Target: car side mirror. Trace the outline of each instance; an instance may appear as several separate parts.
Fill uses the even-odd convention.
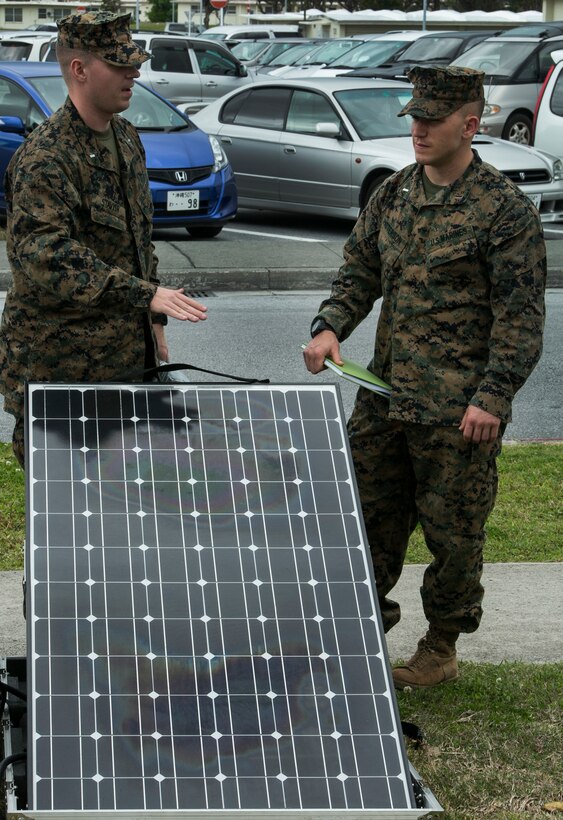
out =
[[[25,126],[21,117],[15,116],[0,116],[0,132],[16,133],[17,134],[25,135]]]
[[[243,64],[239,64],[238,69],[237,76],[242,77],[247,77],[248,75],[248,71],[245,65]]]
[[[341,130],[340,126],[335,123],[331,122],[318,122],[315,128],[316,134],[320,136],[337,138],[341,136]]]

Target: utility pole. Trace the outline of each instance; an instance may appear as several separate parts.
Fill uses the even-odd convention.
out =
[[[422,26],[422,30],[426,32],[426,20],[427,10],[428,0],[423,0],[423,9]]]

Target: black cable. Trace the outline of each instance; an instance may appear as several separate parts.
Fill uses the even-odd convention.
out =
[[[23,752],[10,755],[3,759],[0,764],[0,780],[4,779],[5,773],[8,767],[14,763],[22,761],[25,762],[27,761],[27,755]]]
[[[8,693],[14,695],[22,700],[27,701],[27,693],[9,685],[4,682],[0,681],[0,687],[6,694]],[[3,699],[5,702],[5,695]]]

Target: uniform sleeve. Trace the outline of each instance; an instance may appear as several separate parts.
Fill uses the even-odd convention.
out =
[[[532,205],[518,196],[493,226],[490,234],[489,257],[488,261],[491,286],[490,297],[493,319],[489,339],[489,358],[483,377],[470,403],[506,421],[510,419],[512,401],[516,393],[523,385],[540,358],[545,317],[546,251],[540,219]]]
[[[330,324],[340,341],[348,338],[355,328],[370,312],[375,301],[381,296],[380,267],[380,256],[378,248],[380,199],[378,195],[369,202],[360,216],[343,249],[344,262],[339,271],[338,276],[333,282],[330,296],[321,305],[316,318],[322,318]]]
[[[43,154],[41,158],[24,156],[16,164],[12,173],[10,202],[11,206],[10,233],[11,251],[17,256],[26,275],[34,286],[51,294],[61,301],[86,305],[120,304],[126,307],[141,309],[148,307],[156,291],[156,284],[131,275],[119,268],[104,263],[91,249],[72,238],[75,217],[81,206],[81,196],[70,170],[53,157]],[[155,258],[153,271],[157,271]]]

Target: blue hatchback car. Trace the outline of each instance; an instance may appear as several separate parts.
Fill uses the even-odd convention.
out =
[[[130,107],[122,115],[137,127],[146,153],[148,173],[154,208],[154,227],[185,227],[193,238],[210,238],[218,235],[225,224],[235,216],[237,208],[237,193],[232,169],[217,139],[202,132],[181,112],[161,97],[141,84],[136,82]],[[0,214],[6,214],[6,205],[3,183],[6,168],[13,154],[31,130],[62,105],[66,98],[66,87],[57,63],[24,62],[0,62]]]

